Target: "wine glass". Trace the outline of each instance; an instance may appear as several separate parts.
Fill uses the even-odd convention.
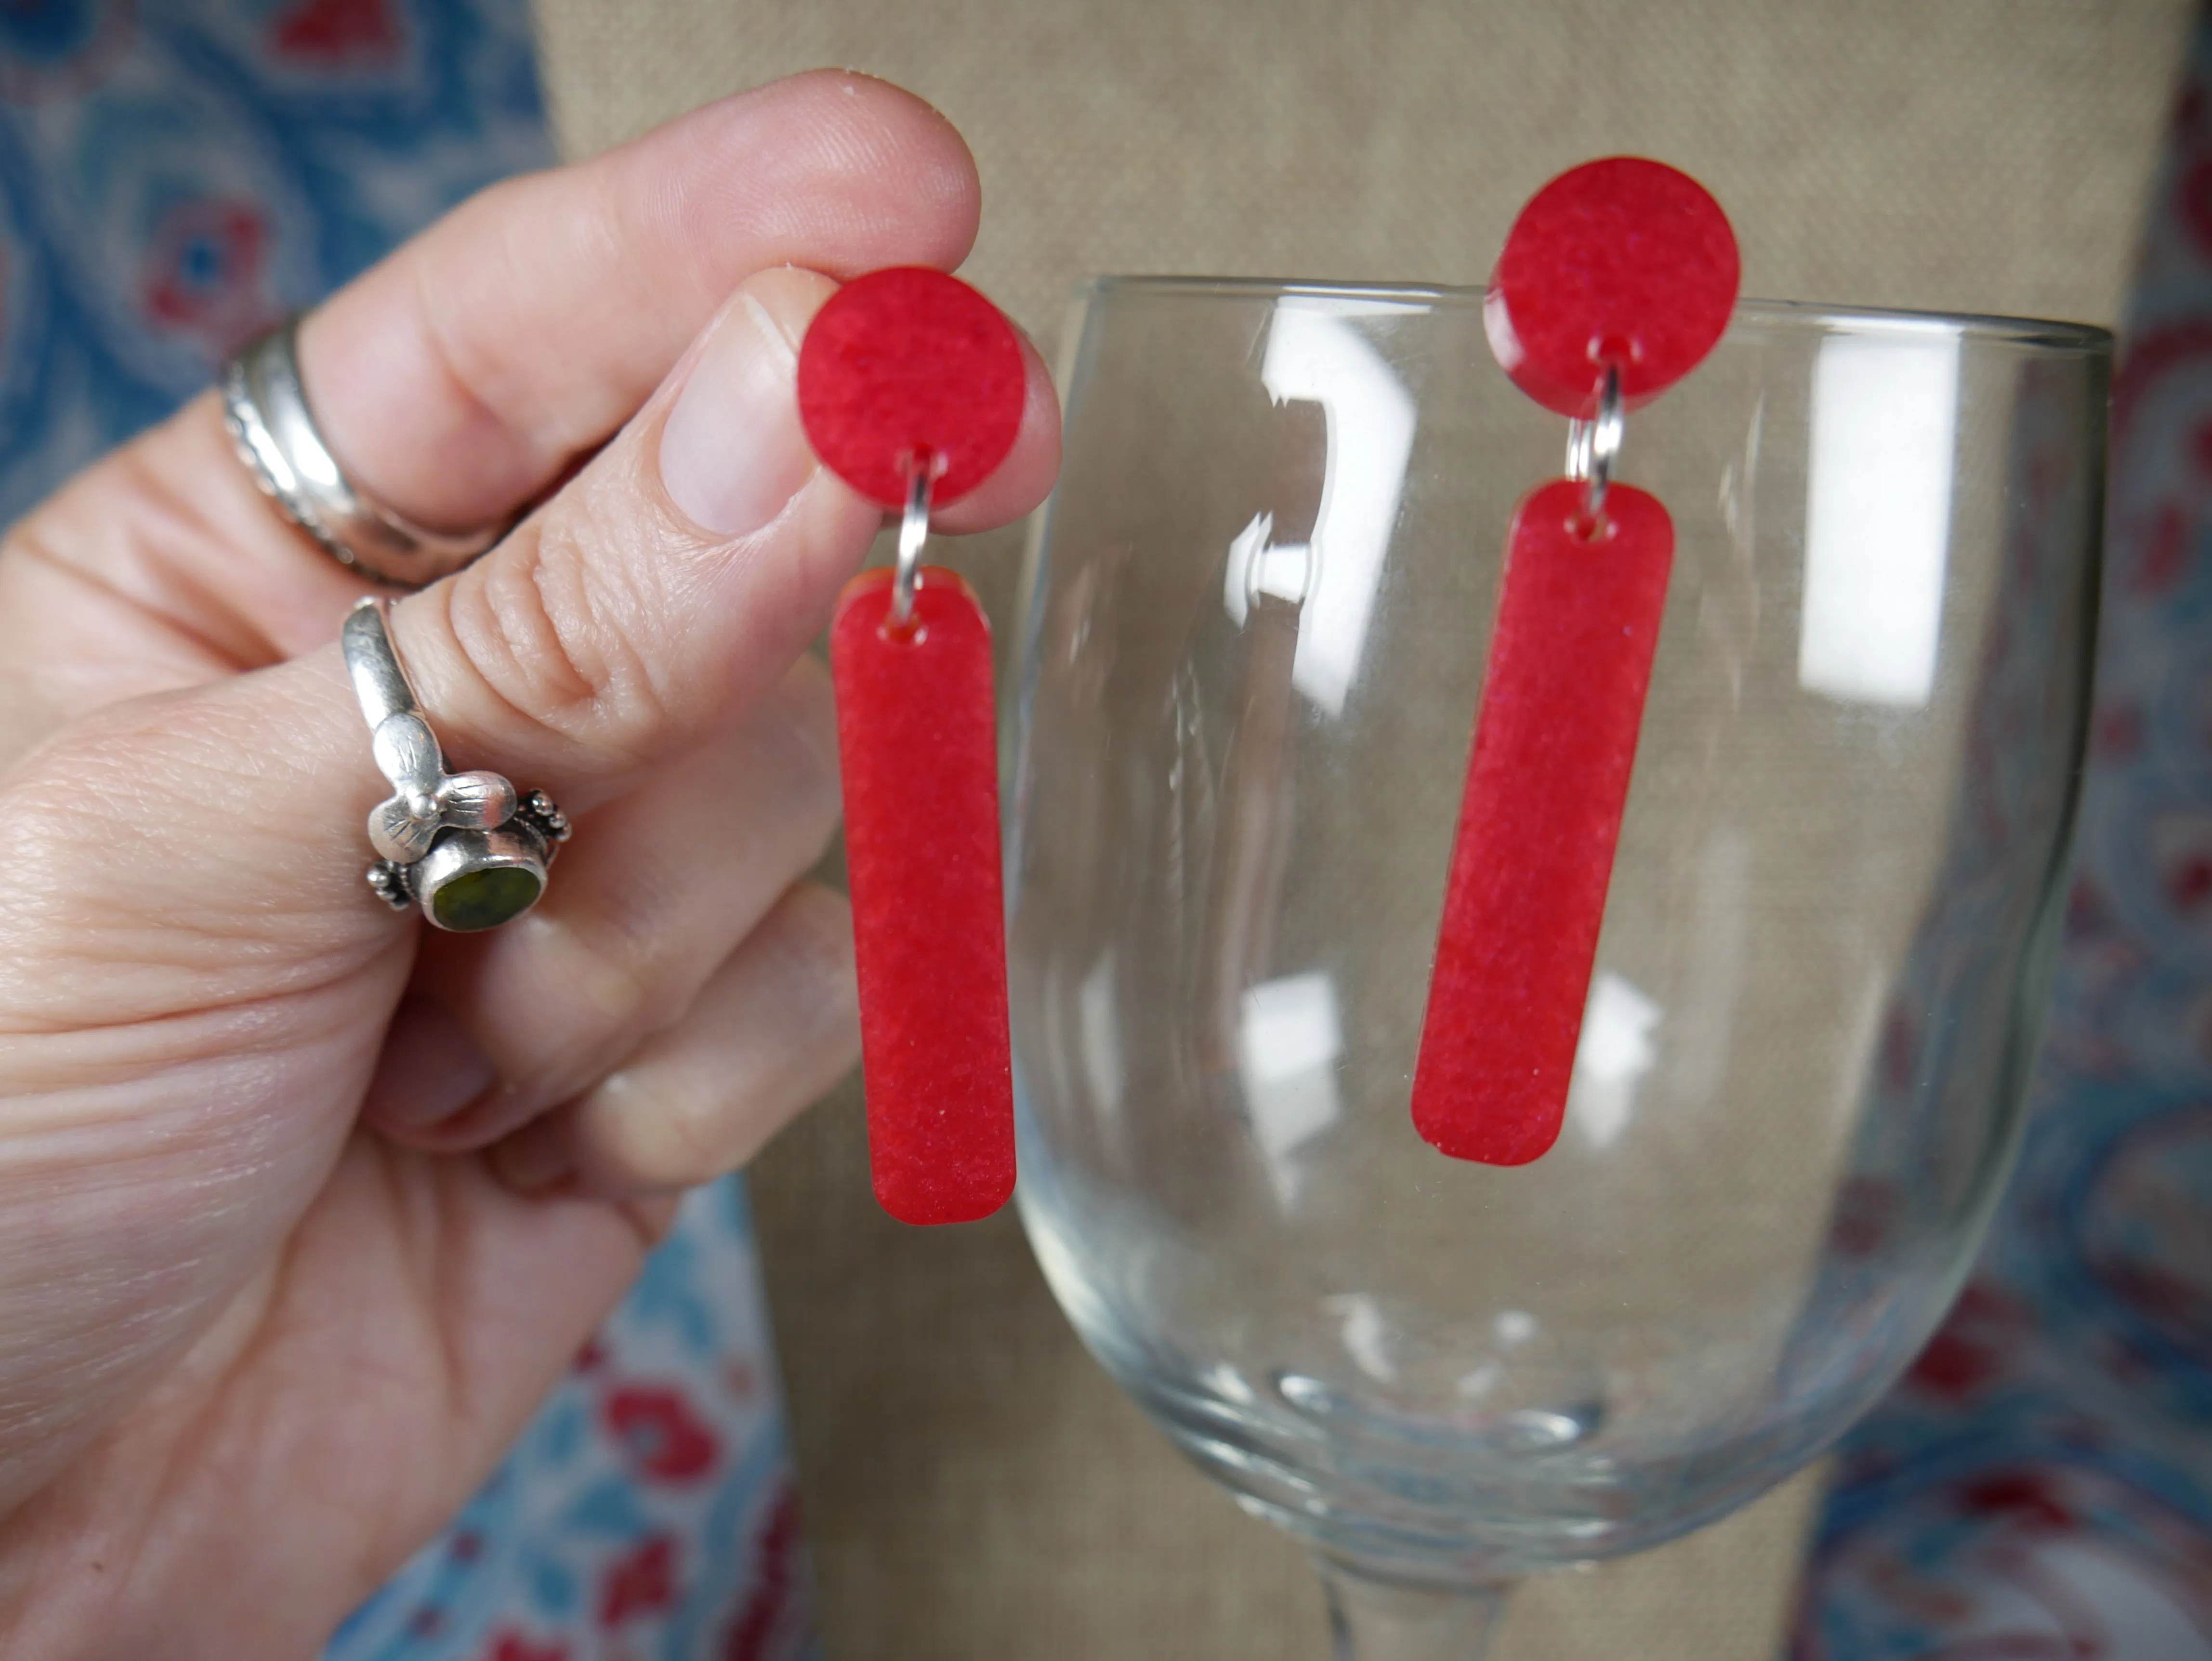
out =
[[[1510,517],[1518,497],[1561,471],[1569,434],[1495,366],[1471,290],[1109,278],[1083,296],[1065,367],[1066,460],[1031,545],[1023,615],[1007,871],[1023,1216],[1048,1279],[1085,1343],[1181,1447],[1252,1511],[1313,1548],[1344,1658],[1478,1657],[1515,1577],[1650,1547],[1739,1506],[1820,1452],[1895,1379],[1936,1323],[1966,1270],[2013,1154],[2081,755],[2093,642],[2109,336],[2069,325],[1745,303],[1703,368],[1629,422],[1617,475],[1659,496],[1677,525],[1676,561],[1559,1144],[1518,1169],[1453,1162],[1421,1141],[1408,1094]]]

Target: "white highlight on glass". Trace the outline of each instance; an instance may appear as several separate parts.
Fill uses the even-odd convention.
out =
[[[1510,1346],[1524,1344],[1536,1336],[1540,1327],[1537,1318],[1528,1311],[1514,1309],[1500,1311],[1494,1318],[1493,1329],[1499,1342]]]
[[[1082,1065],[1092,1103],[1112,1114],[1121,1109],[1125,1084],[1125,1069],[1121,1044],[1114,954],[1110,950],[1102,956],[1079,984],[1078,991]]]
[[[1303,399],[1321,404],[1326,418],[1326,449],[1322,487],[1310,545],[1268,546],[1271,517],[1257,516],[1231,545],[1224,599],[1231,618],[1242,626],[1253,593],[1266,592],[1305,600],[1291,676],[1297,690],[1332,715],[1340,714],[1356,677],[1402,490],[1416,425],[1415,403],[1398,375],[1351,319],[1407,310],[1402,306],[1292,295],[1277,300],[1261,368],[1261,381],[1277,405]]]
[[[1237,1370],[1228,1362],[1216,1362],[1200,1370],[1200,1380],[1206,1388],[1222,1399],[1239,1404],[1249,1405],[1258,1400],[1257,1394]]]
[[[1609,971],[1601,971],[1595,978],[1587,1003],[1570,1085],[1566,1116],[1595,1149],[1606,1149],[1619,1137],[1632,1116],[1637,1089],[1657,1057],[1652,1035],[1664,1013],[1657,1003],[1626,978]]]
[[[1315,581],[1315,551],[1310,544],[1279,544],[1273,541],[1273,514],[1265,510],[1256,514],[1231,541],[1229,552],[1227,596],[1230,611],[1240,627],[1243,624],[1251,599],[1265,595],[1303,605]]]
[[[1507,1372],[1501,1362],[1488,1360],[1455,1381],[1455,1394],[1468,1401],[1479,1401],[1486,1396],[1504,1380]]]
[[[1508,1368],[1505,1360],[1494,1354],[1455,1380],[1455,1394],[1468,1401],[1481,1401],[1508,1380]],[[1537,1338],[1541,1327],[1535,1315],[1524,1310],[1510,1309],[1500,1311],[1493,1319],[1492,1330],[1497,1346],[1508,1350],[1519,1348]]]
[[[1800,681],[1807,689],[1840,701],[1906,708],[1924,706],[1934,693],[1948,556],[1959,379],[1960,336],[1951,325],[1898,325],[1871,333],[1839,332],[1823,339],[1814,370]]]
[[[1346,1354],[1362,1371],[1382,1383],[1395,1382],[1399,1372],[1389,1353],[1389,1325],[1376,1299],[1365,1293],[1334,1294],[1322,1299],[1322,1306],[1339,1317],[1340,1342]]]
[[[1342,1028],[1333,978],[1324,972],[1309,972],[1256,984],[1242,994],[1238,1040],[1240,1082],[1253,1130],[1279,1196],[1286,1206],[1296,1199],[1301,1183],[1293,1156],[1301,1147],[1334,1125],[1344,1114],[1334,1066],[1342,1051]]]

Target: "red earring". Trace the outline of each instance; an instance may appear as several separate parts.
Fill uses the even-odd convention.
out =
[[[1552,480],[1523,498],[1512,523],[1411,1100],[1419,1134],[1449,1156],[1503,1165],[1526,1164],[1550,1149],[1561,1129],[1674,548],[1672,520],[1656,497],[1610,481],[1626,413],[1690,372],[1719,339],[1735,300],[1740,265],[1733,234],[1718,204],[1692,179],[1659,163],[1626,156],[1589,163],[1555,179],[1533,198],[1513,225],[1486,300],[1485,321],[1494,352],[1516,384],[1544,406],[1571,417],[1580,478]]]
[[[830,299],[811,325],[799,358],[798,392],[802,421],[819,459],[858,491],[902,514],[896,569],[863,572],[839,599],[831,634],[873,1183],[879,1202],[892,1216],[917,1225],[968,1221],[994,1213],[1012,1192],[1015,1168],[990,630],[975,595],[955,573],[920,563],[932,506],[967,494],[1002,463],[1018,434],[1026,394],[1025,362],[1011,324],[973,288],[937,271],[898,267],[858,278]]]

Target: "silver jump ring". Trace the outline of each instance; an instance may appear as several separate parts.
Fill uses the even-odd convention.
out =
[[[296,360],[297,317],[245,345],[227,364],[222,380],[226,425],[242,461],[277,508],[342,565],[381,585],[417,589],[467,564],[496,541],[504,526],[456,537],[427,530],[374,500],[349,480],[325,441],[306,399]]]
[[[497,928],[527,911],[544,891],[550,864],[570,834],[569,823],[543,791],[520,796],[505,776],[488,770],[450,775],[389,634],[386,600],[370,596],[355,604],[342,629],[343,652],[360,706],[371,730],[373,756],[395,793],[370,812],[367,832],[379,858],[366,874],[371,890],[397,911],[417,905],[432,925],[455,933]]]
[[[1592,520],[1600,517],[1625,439],[1625,404],[1618,365],[1607,363],[1597,410],[1592,420],[1571,419],[1567,465],[1569,477],[1586,482],[1584,510]]]
[[[908,491],[900,525],[889,625],[895,629],[903,628],[912,617],[921,556],[927,538],[934,480],[943,470],[942,459],[924,453],[907,459]]]

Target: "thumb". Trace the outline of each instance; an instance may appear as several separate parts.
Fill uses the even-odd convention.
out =
[[[735,723],[826,624],[837,590],[860,565],[882,513],[817,464],[798,419],[796,357],[807,326],[836,285],[815,273],[784,267],[750,277],[645,409],[580,476],[482,562],[396,608],[392,630],[422,698],[455,757],[532,781],[585,811],[651,765]],[[1027,344],[1030,392],[1021,438],[1006,465],[954,511],[965,526],[1005,522],[1029,510],[1048,489],[1057,450],[1057,411],[1044,368]]]

